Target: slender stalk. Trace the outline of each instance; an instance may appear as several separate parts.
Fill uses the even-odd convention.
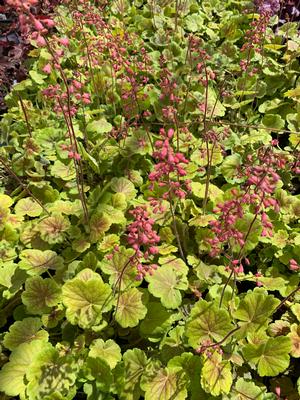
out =
[[[28,133],[31,138],[32,138],[32,132],[28,117],[26,108],[22,99],[20,95],[18,95],[18,96],[21,106],[25,119],[26,124]]]

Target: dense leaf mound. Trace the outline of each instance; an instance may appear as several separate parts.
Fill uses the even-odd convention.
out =
[[[0,226],[1,356],[0,387],[2,399],[41,400],[87,399],[92,400],[185,400],[217,399],[296,400],[300,395],[299,363],[300,351],[300,202],[299,67],[300,41],[297,21],[282,21],[284,6],[278,2],[255,2],[227,0],[143,1],[65,1],[55,9],[54,18],[32,12],[36,0],[7,0],[17,13],[22,40],[31,45],[28,77],[15,85],[6,97],[7,110],[0,122]]]

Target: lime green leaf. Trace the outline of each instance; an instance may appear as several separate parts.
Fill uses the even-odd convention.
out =
[[[26,307],[29,313],[34,314],[41,314],[49,312],[51,308],[59,302],[61,290],[57,283],[52,279],[48,278],[44,279],[39,276],[34,276],[27,279],[25,283],[25,290],[22,294],[22,302]]]
[[[118,235],[116,234],[109,234],[105,236],[102,241],[97,244],[97,248],[100,252],[104,252],[105,253],[109,251],[112,251],[116,245],[119,245],[120,239]]]
[[[271,242],[272,244],[280,249],[282,249],[287,245],[289,236],[286,230],[278,230],[273,236]]]
[[[27,249],[21,252],[20,255],[21,260],[18,265],[21,269],[25,269],[29,275],[39,275],[46,271],[46,270],[51,269],[56,270],[62,267],[63,263],[63,259],[59,256],[54,251],[50,250],[45,250],[45,251],[34,249]]]
[[[289,337],[278,336],[280,337],[270,338],[266,340],[257,344],[247,344],[243,349],[243,354],[246,360],[255,365],[257,365],[258,374],[261,376],[275,376],[284,371],[289,365],[290,358],[289,353],[291,350],[291,341]]]
[[[100,275],[87,268],[83,270],[73,279],[64,284],[62,290],[63,298],[63,302],[66,307],[66,316],[70,323],[74,325],[78,324],[81,328],[90,328],[95,325],[99,324],[102,318],[102,313],[110,310],[112,306],[112,299],[111,297],[112,291],[109,285],[104,283]]]
[[[50,216],[44,219],[39,223],[38,228],[42,239],[50,244],[61,243],[65,240],[66,234],[71,225],[68,219],[60,214],[55,214],[57,215]]]
[[[27,389],[27,394],[31,400],[39,400],[44,398],[71,400],[75,397],[76,389],[75,383],[80,367],[80,363],[78,363],[72,355],[68,356],[63,356],[59,354],[58,350],[51,346],[42,350],[28,369],[26,376],[29,382]]]
[[[300,325],[294,324],[292,324],[291,327],[291,331],[288,335],[288,336],[291,340],[292,345],[291,354],[293,357],[298,358],[300,357]]]
[[[119,193],[123,193],[126,197],[127,201],[133,199],[136,195],[136,191],[133,183],[129,180],[125,178],[121,177],[122,178],[113,178],[111,182],[111,188],[114,192]]]
[[[13,203],[13,202],[12,198],[7,195],[0,193],[0,201],[1,207],[8,209]]]
[[[163,305],[167,308],[177,308],[181,304],[182,300],[182,296],[180,290],[185,290],[188,286],[188,282],[186,277],[181,273],[176,273],[171,265],[165,264],[157,269],[152,276],[149,276],[145,279],[149,282],[148,291],[156,297],[160,298]]]
[[[51,174],[55,177],[59,178],[65,181],[69,181],[75,179],[76,175],[75,167],[74,166],[73,162],[70,162],[67,164],[62,163],[60,160],[56,160],[51,168]]]
[[[105,232],[109,230],[110,227],[113,222],[109,216],[107,215],[101,212],[102,213],[97,213],[92,216],[90,222],[90,238],[92,242],[96,242],[102,239],[104,235]]]
[[[129,287],[131,285],[136,283],[136,279],[137,272],[136,267],[129,261],[135,252],[133,249],[127,249],[122,246],[117,252],[114,252],[111,259],[103,259],[100,264],[100,268],[104,273],[109,275],[109,282],[112,286],[116,285],[122,291]]]
[[[136,288],[133,288],[121,294],[120,294],[116,311],[115,319],[123,328],[132,327],[138,325],[139,321],[144,318],[147,312],[147,307],[143,303],[142,299],[143,293]]]
[[[279,116],[281,115],[273,114],[267,114],[263,117],[262,122],[262,124],[267,127],[269,128],[282,129],[284,128],[285,124],[284,120]]]
[[[34,70],[30,70],[32,71],[29,71],[29,74],[32,80],[39,85],[45,84],[44,83],[44,78],[46,78],[46,75],[38,73],[38,72]]]
[[[201,300],[196,303],[191,312],[190,317],[186,325],[186,336],[188,337],[189,345],[196,349],[206,339],[218,341],[222,340],[230,331],[233,327],[231,323],[231,320],[227,311],[218,307],[214,302],[209,302]]]
[[[186,16],[186,18],[184,20],[185,25],[187,30],[191,32],[196,32],[202,29],[203,27],[203,18],[197,13],[198,14],[193,14]]]
[[[187,380],[183,373],[172,372],[167,368],[161,369],[148,381],[142,385],[142,389],[145,390],[145,400],[183,400],[187,398],[187,391],[186,384]]]
[[[256,386],[254,382],[241,378],[239,378],[236,383],[235,387],[237,394],[234,395],[233,399],[236,400],[247,400],[252,399],[259,400],[263,400],[265,399],[266,389],[261,387]]]
[[[135,348],[135,349],[126,351],[123,356],[123,368],[120,368],[117,372],[117,387],[118,393],[120,400],[136,400],[140,399],[141,392],[139,384],[141,377],[145,371],[147,364],[147,358],[145,354],[142,350]]]
[[[25,343],[29,343],[34,340],[39,340],[47,342],[48,338],[48,333],[44,330],[40,330],[42,324],[40,318],[26,318],[21,321],[17,321],[13,323],[10,327],[9,332],[5,334],[3,343],[5,347],[12,351],[17,348],[20,344]]]
[[[218,396],[222,394],[229,394],[233,380],[231,371],[230,362],[226,361],[222,361],[222,356],[218,352],[214,352],[211,357],[206,359],[203,366],[201,374],[201,381],[203,389],[214,396]]]
[[[198,165],[204,167],[206,167],[208,163],[207,149],[203,145],[203,147],[194,151],[191,155],[190,159]],[[210,162],[212,166],[215,166],[219,164],[223,161],[222,150],[220,146],[219,145],[217,146],[209,145],[208,153]]]
[[[115,367],[122,357],[120,348],[114,341],[110,339],[105,342],[105,341],[101,339],[97,339],[92,342],[90,346],[89,357],[94,358],[100,358],[106,361],[112,370]]]
[[[16,396],[21,395],[24,399],[23,395],[26,387],[24,380],[24,377],[28,369],[31,364],[41,351],[46,346],[45,342],[35,340],[29,343],[24,343],[18,346],[16,350],[12,352],[8,363],[5,364],[0,372],[0,385],[1,391],[5,392],[9,396]]]
[[[294,315],[295,315],[299,322],[300,322],[300,303],[295,303],[297,304],[293,304],[291,307],[291,309]]]
[[[234,154],[227,156],[223,162],[220,168],[221,174],[225,177],[226,181],[230,183],[234,183],[237,182],[237,176],[241,162],[241,156],[238,154]]]
[[[87,127],[86,128],[90,139],[95,139],[99,137],[104,133],[107,133],[111,131],[112,129],[112,125],[104,118],[99,119],[101,120],[96,120],[88,123]]]
[[[288,97],[290,98],[299,97],[300,95],[300,88],[299,86],[294,89],[291,89],[287,91],[284,93],[284,97]]]
[[[25,198],[20,200],[19,200],[15,207],[15,213],[18,215],[27,215],[31,217],[36,217],[40,215],[42,211],[42,207],[34,200],[31,198]]]
[[[264,325],[264,323],[268,320],[269,316],[273,313],[280,302],[281,301],[277,299],[272,295],[268,295],[263,288],[255,288],[254,291],[249,291],[246,295],[241,301],[237,310],[233,313],[234,317],[242,321],[240,324],[242,328],[242,332],[250,332],[258,330],[260,326]]]
[[[199,182],[192,182],[191,185],[193,195],[201,199],[204,199],[205,195],[205,184],[203,184]],[[211,200],[215,201],[223,196],[223,191],[216,186],[212,184],[210,184],[208,190],[208,198],[213,199]]]

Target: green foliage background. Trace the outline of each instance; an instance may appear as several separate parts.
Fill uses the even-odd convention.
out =
[[[18,398],[22,400],[115,399],[126,400],[277,399],[274,388],[281,387],[282,398],[299,399],[300,313],[299,272],[288,269],[290,259],[300,260],[300,204],[296,176],[291,170],[279,171],[280,181],[274,195],[281,207],[278,213],[270,209],[267,214],[274,227],[274,237],[262,237],[259,220],[248,237],[244,254],[251,261],[244,273],[231,280],[225,256],[210,258],[206,239],[212,235],[209,221],[217,218],[215,206],[229,197],[233,187],[239,190],[244,181],[238,172],[248,154],[255,156],[259,148],[276,138],[280,141],[277,150],[292,161],[299,143],[299,66],[300,42],[297,23],[288,22],[276,30],[277,17],[272,17],[263,42],[263,53],[250,52],[251,65],[259,67],[259,73],[252,76],[242,73],[239,65],[246,31],[257,14],[244,12],[252,3],[241,1],[186,0],[181,1],[112,1],[103,11],[91,4],[92,10],[110,24],[112,39],[122,43],[127,33],[132,41],[124,50],[138,77],[136,62],[140,60],[140,49],[144,48],[149,60],[148,83],[141,86],[136,99],[136,112],[152,111],[138,127],[131,125],[121,93],[126,82],[112,78],[110,52],[99,50],[99,64],[89,69],[86,45],[92,50],[98,35],[95,26],[86,24],[80,30],[69,15],[73,5],[58,7],[56,19],[56,36],[69,37],[70,46],[65,49],[62,66],[68,79],[72,79],[76,70],[94,77],[86,82],[85,90],[91,94],[92,103],[80,109],[73,121],[82,161],[89,222],[85,221],[77,187],[74,165],[60,146],[66,143],[66,127],[63,116],[53,111],[53,105],[40,92],[51,84],[62,84],[59,70],[53,70],[49,76],[41,71],[52,57],[47,48],[35,48],[30,54],[28,78],[15,86],[7,98],[9,108],[0,123],[2,133],[0,153],[1,169],[0,220],[1,361],[0,384],[3,399]],[[157,260],[159,269],[142,283],[136,280],[136,269],[127,262],[134,253],[126,241],[126,227],[132,220],[129,210],[141,204],[149,205],[150,192],[148,175],[155,165],[152,146],[160,127],[170,127],[163,118],[161,94],[159,57],[162,53],[177,85],[177,94],[183,101],[178,110],[179,149],[190,161],[187,168],[192,189],[186,198],[174,203],[176,231],[168,205],[165,212],[152,215],[161,238]],[[227,126],[229,135],[214,148],[206,215],[202,212],[205,194],[207,155],[202,135],[204,129],[203,114],[197,105],[205,100],[206,89],[199,82],[195,65],[187,61],[189,37],[191,33],[201,39],[202,47],[210,55],[209,68],[218,76],[209,86],[207,101],[211,125],[219,134]],[[115,137],[110,134],[124,123],[130,124],[125,137]],[[249,208],[249,220],[240,221],[240,231],[246,231],[253,214]],[[185,258],[180,254],[175,232],[179,235]],[[111,259],[107,258],[117,244],[120,248]],[[160,188],[154,187],[154,197],[161,197]],[[198,348],[207,345],[207,350],[199,355]],[[78,4],[78,10],[85,14],[85,5]],[[26,122],[22,103],[29,117]]]

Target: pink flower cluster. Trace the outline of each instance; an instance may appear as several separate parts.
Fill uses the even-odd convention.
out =
[[[289,269],[292,271],[298,271],[300,270],[300,266],[295,259],[291,259],[289,262]]]
[[[184,177],[187,173],[183,165],[189,163],[182,153],[177,152],[175,153],[171,144],[174,134],[174,129],[169,129],[167,133],[164,129],[160,129],[161,140],[156,140],[155,145],[156,150],[153,154],[153,157],[159,161],[155,166],[153,171],[148,175],[150,182],[157,182],[160,187],[164,187],[168,190],[162,195],[163,199],[168,199],[174,195],[181,199],[185,198],[186,192],[181,188],[182,184],[188,190],[190,190],[190,180],[185,180],[184,182],[180,182],[180,178]],[[154,183],[152,183],[149,189],[153,190],[154,186]]]
[[[68,151],[68,158],[73,159],[76,161],[79,161],[81,158],[80,154],[77,152],[73,150],[72,151],[72,147],[71,145],[67,145],[63,144],[64,145],[61,145],[62,150]]]
[[[7,4],[14,8],[18,12],[19,16],[19,21],[21,34],[25,37],[29,35],[29,33],[33,31],[31,35],[32,39],[36,40],[37,44],[42,47],[46,45],[46,42],[43,35],[47,33],[48,29],[52,28],[56,25],[53,20],[48,18],[39,19],[31,13],[31,8],[37,4],[37,0],[6,0]]]
[[[270,147],[262,146],[257,153],[257,161],[251,156],[247,157],[244,167],[238,174],[239,177],[246,177],[246,181],[242,187],[243,191],[239,192],[236,188],[231,190],[232,198],[221,203],[214,209],[214,213],[219,214],[218,220],[211,221],[210,224],[214,237],[207,240],[211,247],[210,256],[216,256],[221,252],[223,245],[232,240],[242,248],[244,247],[246,239],[250,232],[246,233],[240,232],[236,227],[237,221],[242,219],[249,208],[253,210],[254,216],[254,220],[260,219],[262,227],[261,236],[272,236],[273,232],[273,226],[266,212],[267,208],[272,208],[275,212],[279,212],[279,202],[272,196],[281,177],[275,171],[284,169],[287,164],[287,160],[284,155],[277,153]],[[251,223],[249,228],[251,231]]]
[[[137,279],[142,280],[144,276],[148,273],[151,275],[157,268],[157,264],[142,264],[141,260],[143,257],[146,261],[152,255],[158,254],[157,244],[159,243],[160,239],[159,235],[153,230],[153,226],[155,222],[152,218],[150,218],[145,206],[139,206],[129,212],[134,216],[134,221],[129,225],[127,229],[128,231],[127,240],[129,244],[135,250],[135,254],[131,260],[136,264],[138,272]]]
[[[62,88],[59,84],[51,85],[42,91],[42,94],[52,100],[54,100],[54,106],[53,110],[58,113],[59,112],[63,112],[68,114],[70,111],[70,115],[73,116],[77,114],[79,104],[90,104],[91,102],[90,94],[86,92],[82,93],[83,84],[77,80],[73,79],[70,84],[68,89],[71,97],[72,95],[72,102],[69,110],[68,101],[68,93],[62,90]]]

